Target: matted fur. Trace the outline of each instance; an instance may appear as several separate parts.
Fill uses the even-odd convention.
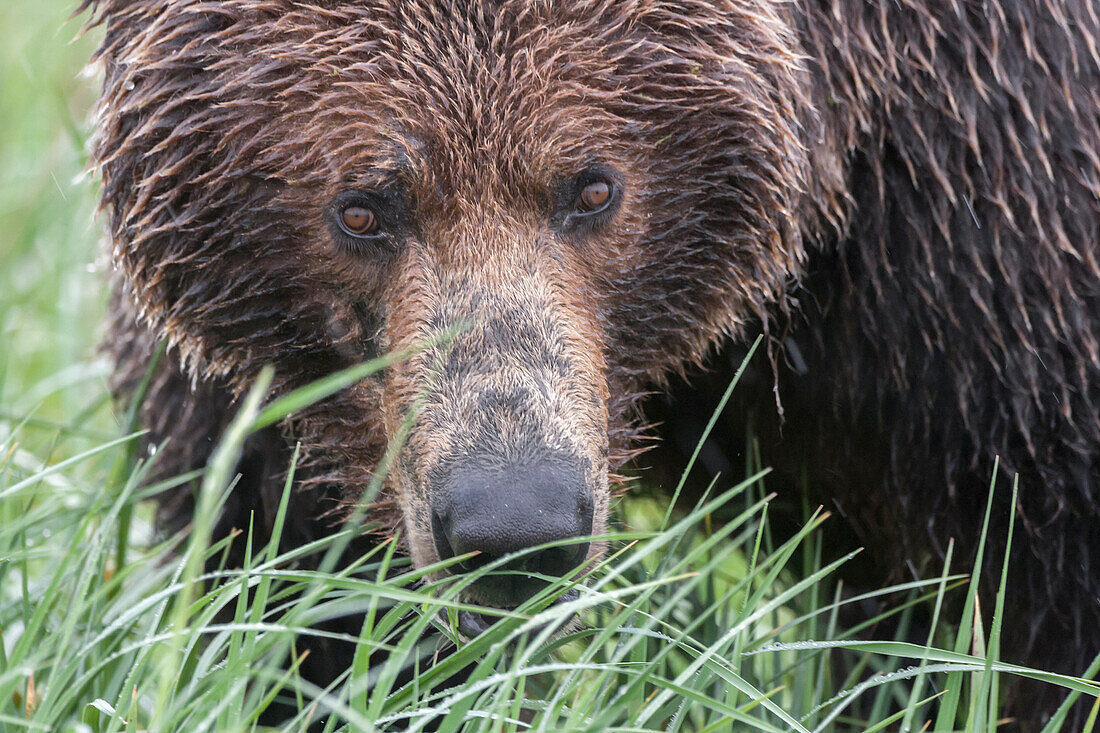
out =
[[[1007,655],[1077,673],[1100,648],[1100,447],[1100,68],[1097,8],[1087,0],[826,2],[605,0],[588,2],[191,0],[85,0],[104,29],[105,83],[97,120],[96,152],[119,276],[109,346],[118,359],[118,390],[132,390],[159,338],[171,345],[142,414],[165,449],[159,469],[174,473],[202,463],[231,403],[263,364],[274,363],[280,392],[473,317],[478,324],[448,351],[434,351],[294,416],[259,447],[269,476],[245,483],[240,506],[269,507],[282,469],[269,467],[294,439],[304,443],[307,467],[298,495],[301,536],[325,530],[321,514],[358,495],[402,416],[437,364],[459,360],[413,433],[374,517],[421,534],[431,467],[471,439],[466,389],[530,396],[538,405],[480,418],[520,456],[529,445],[566,444],[585,456],[589,479],[606,503],[607,475],[632,454],[641,396],[756,322],[799,352],[794,371],[781,358],[777,386],[787,418],[773,458],[808,465],[815,484],[835,497],[886,566],[941,553],[949,536],[972,549],[994,454],[1022,477]],[[393,253],[363,255],[336,247],[325,222],[331,198],[345,188],[401,187],[416,225]],[[563,236],[551,223],[554,186],[595,162],[623,175],[623,200],[610,225],[580,237]],[[186,499],[166,514],[184,517]]]

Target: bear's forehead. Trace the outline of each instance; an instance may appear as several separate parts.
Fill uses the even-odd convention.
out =
[[[524,181],[545,181],[630,150],[623,136],[624,129],[637,124],[614,113],[614,102],[626,82],[620,67],[626,54],[638,55],[638,31],[612,23],[595,24],[589,3],[513,2],[413,3],[348,2],[316,4],[295,3],[260,30],[255,22],[234,24],[237,34],[221,46],[249,65],[246,73],[237,74],[238,94],[254,94],[257,88],[276,100],[286,131],[297,136],[307,130],[314,152],[335,175],[396,173],[431,178],[423,182],[453,190],[464,185],[513,187]],[[282,76],[256,86],[250,78],[268,65],[280,67]]]

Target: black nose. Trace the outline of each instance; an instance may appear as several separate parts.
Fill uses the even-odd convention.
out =
[[[461,565],[467,571],[505,555],[547,543],[592,534],[593,502],[579,461],[559,460],[541,460],[528,465],[459,467],[450,473],[450,478],[436,492],[437,498],[433,503],[433,536],[441,560],[475,551],[481,554]],[[527,554],[506,568],[551,576],[562,576],[576,569],[588,554],[588,542],[578,542]]]

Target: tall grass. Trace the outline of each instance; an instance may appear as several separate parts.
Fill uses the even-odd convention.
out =
[[[828,561],[822,557],[819,510],[791,538],[773,544],[768,526],[767,471],[751,466],[749,475],[679,517],[648,501],[623,502],[624,529],[612,534],[610,556],[577,585],[559,579],[516,611],[481,610],[461,602],[461,588],[508,559],[436,582],[395,554],[396,541],[381,541],[364,556],[348,559],[342,551],[358,528],[358,519],[309,546],[279,553],[277,541],[254,547],[251,530],[213,543],[210,534],[223,497],[232,488],[237,457],[248,432],[328,390],[306,390],[263,409],[266,377],[259,380],[202,476],[198,506],[190,534],[155,544],[140,521],[132,523],[128,540],[140,549],[123,567],[116,564],[120,517],[164,486],[145,487],[146,463],[133,461],[118,482],[70,481],[71,476],[106,477],[135,436],[122,436],[55,464],[21,468],[12,462],[21,426],[11,424],[0,467],[0,634],[0,723],[15,730],[253,730],[276,702],[285,730],[759,730],[774,731],[923,729],[939,706],[934,729],[990,730],[996,725],[1000,677],[1016,673],[1096,697],[1096,684],[1004,664],[997,659],[995,643],[1004,593],[991,620],[975,617],[976,607],[967,603],[958,631],[935,629],[945,592],[967,580],[945,568],[940,576],[844,599],[832,574],[856,552]],[[328,634],[358,649],[348,672],[322,690],[299,674],[297,645],[309,636]],[[899,638],[870,642],[839,622],[841,606],[884,596],[896,598]],[[944,649],[906,641],[906,617],[918,603],[934,605],[932,639],[955,637]],[[454,633],[454,613],[477,609],[501,619],[477,639],[463,640]],[[358,635],[318,631],[318,622],[349,613],[364,618]],[[243,542],[248,551],[242,568],[221,567],[228,541]],[[341,563],[301,566],[303,556],[328,552]],[[275,524],[276,539],[285,517],[290,479]],[[732,518],[711,527],[715,511],[733,508]],[[970,630],[992,629],[987,643],[971,640]],[[552,605],[570,587],[579,593]]]
[[[972,558],[953,557],[931,578],[856,595],[846,592],[836,573],[851,556],[826,557],[820,530],[829,517],[809,509],[793,537],[771,531],[767,469],[750,460],[742,479],[715,484],[700,505],[681,515],[656,500],[630,497],[618,504],[608,557],[575,586],[560,579],[515,612],[484,611],[502,619],[476,640],[461,640],[453,629],[468,575],[436,581],[410,566],[391,539],[350,560],[344,550],[360,527],[356,520],[307,547],[280,552],[277,541],[259,546],[246,526],[237,537],[214,541],[210,532],[246,435],[347,381],[384,366],[375,362],[286,399],[268,403],[262,378],[202,473],[153,486],[126,417],[112,414],[94,346],[104,307],[104,273],[95,271],[94,187],[83,178],[86,119],[95,84],[78,73],[95,39],[72,42],[75,24],[62,25],[73,5],[55,0],[7,0],[0,4],[0,453],[0,731],[252,731],[275,721],[284,730],[673,730],[694,731],[989,730],[995,725],[1007,676],[1029,675],[1088,698],[1099,694],[1095,683],[1011,666],[999,660],[999,618],[1012,588],[1003,588],[992,610],[973,604]],[[202,490],[189,535],[159,539],[150,525],[150,498],[172,483],[195,480]],[[311,636],[327,636],[357,649],[347,673],[322,690],[301,675],[303,642]],[[849,626],[844,608],[884,600],[893,624],[875,616]],[[363,619],[357,634],[321,631],[320,621],[350,614]],[[248,548],[242,568],[224,566],[229,540]],[[966,594],[961,617],[947,618],[949,594]],[[917,617],[929,626],[922,645],[913,642]],[[869,629],[894,628],[890,638],[868,641]],[[285,517],[289,480],[275,525],[276,539]],[[303,559],[328,555],[320,567]],[[501,572],[499,562],[477,572]]]

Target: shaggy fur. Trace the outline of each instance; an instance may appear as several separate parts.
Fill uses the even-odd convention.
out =
[[[608,0],[570,2],[262,0],[85,0],[106,32],[98,57],[106,68],[95,144],[118,276],[109,347],[117,358],[119,394],[132,390],[160,338],[170,345],[143,411],[167,473],[201,465],[239,394],[265,363],[276,365],[278,393],[462,323],[473,324],[458,338],[296,415],[252,446],[253,474],[225,514],[226,527],[240,522],[239,507],[271,512],[288,445],[302,440],[307,464],[295,497],[298,540],[326,530],[323,515],[356,497],[414,401],[424,402],[373,518],[406,527],[416,562],[433,561],[426,509],[437,478],[465,453],[508,464],[558,450],[579,457],[598,500],[597,532],[605,520],[610,475],[636,448],[640,396],[758,323],[772,336],[778,392],[755,403],[773,461],[808,467],[813,485],[837,501],[886,568],[941,554],[949,537],[972,550],[994,455],[1021,478],[1007,655],[1076,673],[1100,650],[1100,266],[1100,22],[1089,0],[815,2]],[[379,247],[351,247],[331,227],[333,200],[349,189],[377,193],[388,237]],[[591,226],[572,226],[567,215],[571,185],[594,166],[619,184],[615,209]],[[165,504],[168,519],[186,519],[186,495]],[[1007,517],[1003,491],[994,515]]]

